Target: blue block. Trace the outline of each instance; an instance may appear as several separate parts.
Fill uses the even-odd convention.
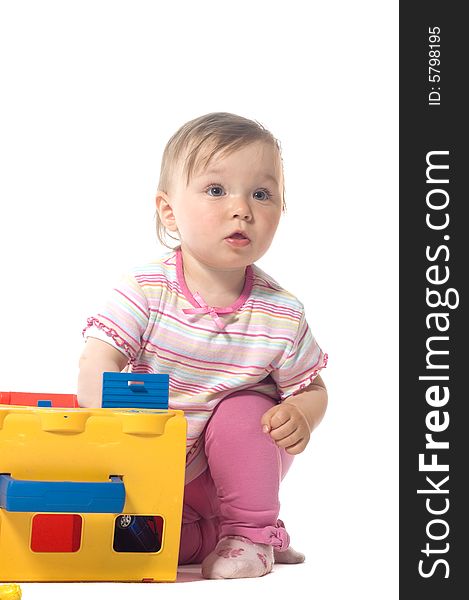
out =
[[[104,372],[103,376],[102,408],[121,408],[125,407],[151,409],[168,409],[169,387],[169,375],[165,374],[146,374]]]
[[[50,400],[38,400],[37,403],[37,407],[52,407],[52,401]]]
[[[11,512],[45,512],[74,513],[111,513],[118,514],[122,512],[125,504],[125,488],[122,479],[116,476],[110,477],[110,482],[74,482],[17,480],[6,474],[1,474],[0,479],[0,507]]]

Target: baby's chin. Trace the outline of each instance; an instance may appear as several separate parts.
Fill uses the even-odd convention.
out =
[[[244,251],[238,252],[236,251],[221,252],[216,261],[219,265],[223,265],[227,268],[239,269],[255,263],[263,257],[269,248],[265,248],[262,252],[253,248],[250,252]]]
[[[236,258],[228,258],[224,260],[220,258],[217,260],[212,260],[211,263],[212,268],[219,270],[228,270],[237,271],[245,268],[253,263],[254,261],[250,259],[243,259],[234,257]]]
[[[217,270],[221,270],[228,271],[226,270],[238,271],[245,268],[255,262],[250,255],[240,256],[222,256],[223,253],[219,253],[218,256],[207,257],[206,264],[212,268]]]
[[[210,249],[182,246],[183,250],[191,255],[193,259],[211,269],[220,270],[231,270],[235,271],[246,267],[254,263],[262,257],[267,251],[268,247],[262,250],[254,246],[250,246],[239,248],[234,248],[224,242],[219,246],[215,246]]]

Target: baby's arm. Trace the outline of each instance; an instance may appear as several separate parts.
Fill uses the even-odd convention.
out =
[[[289,454],[299,454],[305,449],[309,441],[311,432],[319,425],[325,413],[327,406],[327,391],[322,378],[318,375],[312,384],[300,392],[288,397],[284,402],[273,407],[263,415],[261,422],[264,432],[269,434],[279,447],[285,448]]]
[[[121,372],[128,363],[128,359],[125,355],[109,344],[96,338],[89,337],[87,341],[79,362],[79,371],[77,397],[79,406],[89,408],[99,408],[102,404],[102,376],[103,372]]]

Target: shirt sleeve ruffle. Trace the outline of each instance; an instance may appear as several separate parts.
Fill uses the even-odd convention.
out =
[[[110,344],[128,357],[130,363],[134,363],[141,350],[142,338],[149,322],[149,309],[148,300],[144,291],[134,275],[128,274],[123,276],[117,286],[113,288],[101,309],[89,317],[83,330],[83,337],[94,337]]]
[[[272,370],[271,377],[275,381],[280,399],[283,400],[305,388],[312,383],[322,369],[327,366],[328,355],[322,351],[312,334],[305,317],[303,306],[302,311],[299,318],[295,338],[291,343]]]
[[[288,397],[300,392],[314,382],[315,379],[322,369],[327,366],[328,358],[328,354],[321,351],[321,359],[319,365],[310,373],[305,377],[288,386],[282,386],[282,391],[279,390],[281,400],[284,400]]]
[[[87,320],[87,324],[81,333],[85,338],[90,337],[100,339],[109,343],[114,346],[128,357],[130,363],[135,362],[135,354],[131,346],[119,335],[115,329],[106,325],[95,317],[89,317]]]

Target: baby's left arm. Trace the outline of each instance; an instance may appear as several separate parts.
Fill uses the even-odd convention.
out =
[[[264,432],[269,434],[278,446],[286,449],[286,452],[293,455],[301,453],[307,446],[312,432],[320,423],[325,413],[327,406],[327,391],[322,378],[318,375],[308,387],[289,397],[282,403],[274,406],[265,413],[261,420]]]

